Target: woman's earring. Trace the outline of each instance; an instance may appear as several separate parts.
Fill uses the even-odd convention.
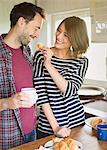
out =
[[[72,45],[71,47],[70,45],[70,50],[73,51]]]

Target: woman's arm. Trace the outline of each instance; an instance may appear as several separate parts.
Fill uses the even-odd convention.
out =
[[[88,66],[88,60],[87,58],[81,59],[80,58],[79,66],[78,66],[76,71],[74,70],[75,71],[68,70],[70,71],[66,72],[69,78],[67,79],[64,78],[57,70],[53,65],[52,63],[51,65],[51,60],[53,53],[51,49],[44,49],[46,50],[42,50],[43,54],[45,59],[44,64],[46,68],[53,80],[56,84],[59,89],[64,95],[68,97],[68,96],[72,96],[72,94],[77,93],[77,92],[81,86],[83,82],[84,77],[86,73]]]
[[[60,135],[62,137],[66,137],[70,135],[71,129],[63,127],[60,127],[55,117],[54,116],[54,115],[51,108],[49,104],[47,103],[48,104],[43,104],[42,107],[43,111],[49,122],[55,135]]]
[[[52,128],[54,133],[59,129],[59,127],[58,123],[55,118],[51,108],[49,104],[50,103],[45,103],[47,104],[43,104],[42,107],[43,111],[49,122]]]
[[[49,62],[45,64],[45,66],[50,75],[54,81],[55,83],[62,93],[64,93],[67,87],[68,81],[61,75],[60,74],[54,66]]]
[[[54,81],[59,89],[60,89],[61,92],[64,93],[67,87],[67,85],[68,81],[66,80],[65,79],[61,74],[60,76],[60,74],[57,70],[51,63],[51,59],[53,55],[53,53],[51,49],[43,48],[45,49],[41,50],[44,56],[44,64],[47,70]]]

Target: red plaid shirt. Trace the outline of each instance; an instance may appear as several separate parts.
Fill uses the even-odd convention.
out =
[[[0,112],[0,149],[5,149],[5,150],[13,147],[16,146],[23,144],[24,142],[23,137],[24,139],[23,133],[21,127],[21,122],[19,109],[12,110],[8,109]],[[14,81],[14,77],[12,71],[12,55],[10,50],[6,46],[3,41],[2,37],[0,35],[0,98],[7,98],[11,96],[16,93],[15,83]],[[32,60],[30,56],[30,50],[28,46],[27,48],[23,49],[23,54],[26,58],[28,62],[32,65]]]

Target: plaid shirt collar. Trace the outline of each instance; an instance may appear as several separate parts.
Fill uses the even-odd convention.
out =
[[[8,48],[7,47],[3,40],[3,38],[4,37],[0,36],[0,53],[1,53],[3,57],[9,56],[10,55],[11,57],[12,53],[11,55],[11,50]],[[24,47],[26,46],[22,46],[21,49],[22,47],[23,54],[29,63],[31,66],[33,61],[32,60],[31,54],[31,50],[29,46]]]

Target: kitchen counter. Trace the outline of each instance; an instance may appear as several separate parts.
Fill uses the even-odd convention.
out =
[[[103,118],[107,118],[107,97],[105,96],[100,97],[102,96],[97,96],[95,97],[90,98],[84,97],[86,98],[81,98],[81,102],[84,106],[85,113],[90,114],[96,116],[102,117]]]
[[[85,112],[90,114],[104,118],[107,118],[107,101],[99,100],[100,101],[95,101],[85,104],[84,103],[84,108]]]
[[[97,139],[97,134],[96,130],[95,130],[90,127],[86,125],[82,126],[80,126],[72,129],[70,137],[82,143],[84,150],[107,150],[107,141],[101,141]],[[36,141],[25,144],[22,145],[15,148],[10,149],[12,150],[33,150],[37,149],[40,145],[44,145],[44,143],[45,143],[53,138],[55,136],[49,136],[45,138],[43,138],[41,139]]]

